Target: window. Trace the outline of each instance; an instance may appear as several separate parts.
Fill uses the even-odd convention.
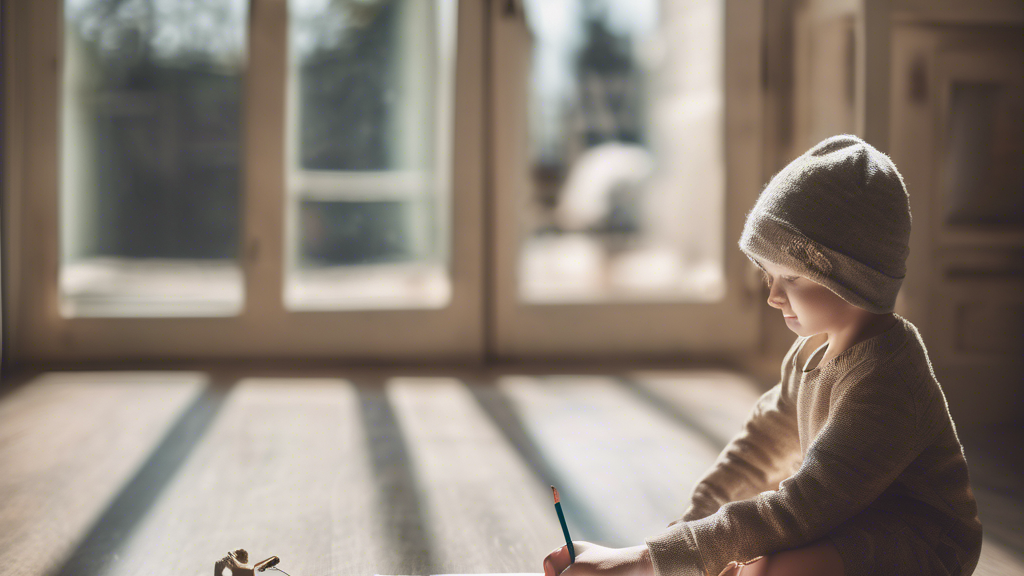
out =
[[[243,77],[246,65],[248,5],[244,0],[186,3],[173,0],[66,0],[62,101],[61,262],[62,313],[66,316],[236,316],[244,306],[243,273],[239,264]],[[292,0],[288,5],[287,272],[283,296],[289,310],[444,307],[450,299],[447,217],[450,207],[450,159],[455,17],[453,2]]]
[[[520,298],[529,303],[592,303],[642,301],[719,301],[725,296],[725,269],[722,246],[725,195],[723,3],[719,2],[688,3],[639,0],[629,2],[532,0],[525,3],[533,41],[529,77],[529,137],[531,182],[534,192],[522,225],[530,231],[522,241],[518,274]]]
[[[56,3],[15,0],[5,4],[7,100],[5,195],[8,341],[14,361],[265,359],[482,362],[487,358],[599,357],[748,351],[757,344],[757,284],[743,288],[748,262],[731,247],[762,182],[759,133],[760,8],[737,10],[727,1],[695,5],[687,2],[379,0],[68,0]],[[574,181],[597,182],[599,215],[570,208]],[[571,19],[537,18],[542,11],[566,9]]]
[[[454,3],[413,1],[326,2],[321,0],[292,0],[289,5],[289,114],[287,231],[289,261],[284,296],[288,309],[440,308],[450,301],[448,214],[450,210],[451,114],[455,22]]]
[[[186,3],[169,0],[66,0],[64,7],[64,60],[61,97],[61,310],[65,316],[236,315],[243,305],[242,272],[238,263],[240,223],[242,74],[245,70],[248,8],[244,0]]]

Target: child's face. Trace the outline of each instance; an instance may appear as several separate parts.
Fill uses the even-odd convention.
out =
[[[800,336],[810,336],[824,332],[834,335],[855,320],[858,309],[847,302],[827,288],[801,275],[789,268],[769,262],[757,260],[767,273],[766,277],[770,290],[767,302],[771,306],[780,310],[789,329]]]

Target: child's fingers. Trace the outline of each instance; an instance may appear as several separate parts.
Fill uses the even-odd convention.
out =
[[[740,569],[740,565],[736,562],[732,560],[725,568],[722,572],[720,572],[719,576],[738,576]]]
[[[763,576],[766,572],[769,566],[767,558],[762,556],[742,564],[742,571],[738,576]]]
[[[567,546],[563,546],[557,548],[547,555],[543,561],[543,567],[545,576],[559,576],[570,564],[570,556]]]

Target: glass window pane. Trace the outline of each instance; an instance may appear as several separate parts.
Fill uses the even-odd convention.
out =
[[[286,307],[301,310],[444,307],[449,301],[450,137],[453,82],[456,1],[447,0],[289,0],[289,106]]]
[[[66,0],[62,102],[61,199],[61,257],[60,284],[64,316],[221,316],[238,314],[243,304],[243,279],[238,261],[239,227],[241,80],[246,54],[247,0],[209,0],[197,3],[172,0]]]
[[[663,301],[713,302],[724,297],[724,3],[663,0],[528,0],[525,4],[533,42],[528,98],[531,189],[527,201],[518,277],[520,299],[529,303]]]

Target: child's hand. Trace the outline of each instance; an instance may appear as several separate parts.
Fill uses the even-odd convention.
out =
[[[766,557],[758,557],[757,559],[744,563],[739,563],[734,561],[729,563],[718,576],[762,576],[768,568],[768,563]]]
[[[563,546],[550,553],[543,562],[545,576],[653,576],[654,571],[647,546],[642,545],[625,548],[609,548],[583,541],[573,542],[577,560],[570,567],[570,558],[567,546]]]

